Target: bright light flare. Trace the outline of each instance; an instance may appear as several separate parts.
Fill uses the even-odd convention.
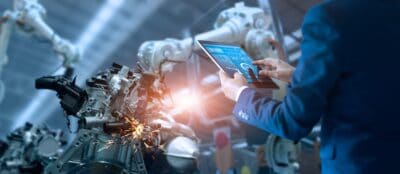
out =
[[[184,110],[190,109],[195,107],[199,105],[200,104],[198,96],[194,94],[189,94],[187,95],[186,95],[182,97],[181,97],[176,101],[176,105],[178,108],[182,108]]]
[[[187,111],[194,110],[199,107],[200,107],[201,103],[201,98],[195,91],[187,89],[184,89],[172,95],[174,103],[173,109],[171,114],[174,115]]]

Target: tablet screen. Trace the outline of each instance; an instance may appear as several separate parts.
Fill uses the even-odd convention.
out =
[[[252,83],[253,81],[248,72],[249,68],[250,69],[255,73],[256,78],[258,78],[258,71],[257,66],[253,65],[252,60],[243,49],[239,46],[233,45],[229,45],[214,43],[202,43],[202,45],[206,50],[213,58],[220,67],[221,68],[227,73],[232,76],[233,76],[234,73],[239,71],[246,79],[249,83]]]

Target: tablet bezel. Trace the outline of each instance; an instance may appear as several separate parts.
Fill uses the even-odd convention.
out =
[[[233,46],[240,47],[241,49],[240,45],[234,44],[229,44],[217,42],[210,41],[198,40],[196,41],[199,43],[200,47],[207,55],[208,56],[209,56],[214,63],[215,64],[216,64],[218,68],[222,70],[226,73],[230,75],[229,76],[233,77],[233,74],[231,74],[224,69],[218,62],[214,56],[207,50],[203,44],[209,44],[220,45]],[[241,73],[238,71],[237,71],[237,72]]]

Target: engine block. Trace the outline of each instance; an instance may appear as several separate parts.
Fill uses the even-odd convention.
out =
[[[180,170],[185,170],[195,165],[195,157],[198,152],[196,145],[197,139],[193,131],[188,127],[173,120],[165,110],[167,106],[168,90],[161,77],[156,74],[141,73],[139,69],[134,71],[123,65],[113,64],[111,68],[99,73],[86,81],[86,90],[75,85],[75,81],[62,76],[51,76],[39,78],[36,82],[36,87],[40,89],[51,89],[57,92],[61,104],[66,114],[77,118],[78,135],[72,144],[61,157],[46,168],[46,173],[84,173],[91,172],[102,173],[147,173],[145,162],[159,159],[143,159],[150,154],[161,152],[165,155],[173,154],[178,159],[180,154],[166,152],[170,144],[178,145],[171,140],[176,139],[187,144],[191,147],[180,156],[184,159]],[[101,166],[104,170],[96,171]]]

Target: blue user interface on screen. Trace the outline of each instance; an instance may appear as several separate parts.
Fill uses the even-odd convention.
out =
[[[239,71],[245,77],[248,82],[253,82],[253,81],[248,72],[249,68],[250,69],[255,73],[256,78],[258,78],[258,71],[257,67],[253,64],[251,59],[247,54],[241,47],[232,45],[227,45],[207,44],[203,44],[203,45],[208,52],[214,57],[217,62],[228,74],[233,75],[234,73]]]

